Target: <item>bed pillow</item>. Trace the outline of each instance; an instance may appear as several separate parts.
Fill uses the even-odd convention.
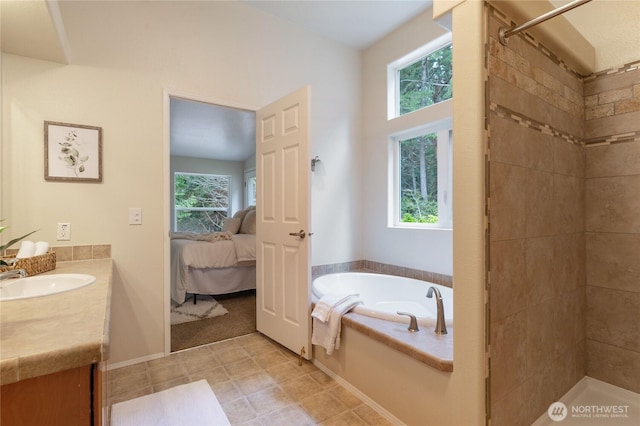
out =
[[[240,229],[242,223],[242,219],[238,218],[228,218],[223,220],[223,232],[228,232],[232,234],[237,234]]]
[[[239,233],[244,234],[256,234],[256,210],[250,210],[245,215],[241,225]]]
[[[236,218],[240,220],[241,223],[242,221],[249,210],[250,209],[241,209],[243,210],[238,210],[233,216],[232,218]]]

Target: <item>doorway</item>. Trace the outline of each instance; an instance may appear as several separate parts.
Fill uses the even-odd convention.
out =
[[[226,221],[246,209],[251,198],[245,183],[245,174],[255,172],[255,110],[222,102],[205,101],[167,93],[165,97],[165,112],[169,126],[166,130],[168,135],[168,166],[167,201],[169,237],[167,263],[168,285],[165,321],[165,353],[207,344],[256,331],[255,310],[255,268],[247,261],[240,267],[219,263],[223,261],[211,257],[211,264],[197,265],[203,268],[196,269],[177,262],[183,246],[193,250],[204,241],[197,241],[202,236],[214,237],[227,234],[235,240],[237,233],[252,231],[226,228]],[[236,255],[231,240],[225,239],[218,246],[225,246]],[[180,285],[185,285],[184,294],[175,291]],[[218,242],[207,242],[209,246]],[[227,255],[222,251],[221,258]]]

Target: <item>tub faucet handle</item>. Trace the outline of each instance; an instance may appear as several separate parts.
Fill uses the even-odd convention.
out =
[[[410,317],[410,323],[408,329],[411,332],[415,332],[419,331],[419,329],[415,315],[405,312],[397,312],[398,315],[406,315]]]

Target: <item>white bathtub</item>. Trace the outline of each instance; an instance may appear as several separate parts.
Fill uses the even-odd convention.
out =
[[[353,312],[368,316],[396,322],[408,323],[410,319],[406,316],[396,315],[398,311],[411,313],[417,317],[419,326],[435,326],[437,315],[435,295],[430,299],[425,297],[430,286],[436,287],[442,295],[445,314],[445,322],[447,326],[453,326],[453,293],[451,288],[424,281],[401,277],[379,274],[355,272],[346,273],[336,273],[319,276],[313,280],[312,289],[314,301],[319,300],[324,294],[358,294],[364,303],[355,307]]]

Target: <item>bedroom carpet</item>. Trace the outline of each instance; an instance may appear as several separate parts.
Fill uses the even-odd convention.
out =
[[[227,314],[229,312],[225,308],[212,297],[204,295],[206,296],[199,296],[196,304],[193,303],[193,298],[191,295],[183,304],[179,305],[172,302],[171,313],[171,324],[174,325],[194,321],[201,320]]]
[[[256,298],[254,289],[229,295],[217,295],[216,299],[230,312],[228,314],[211,318],[171,326],[171,351],[173,352],[203,345],[252,333],[256,331]],[[199,298],[197,304],[201,304]]]

